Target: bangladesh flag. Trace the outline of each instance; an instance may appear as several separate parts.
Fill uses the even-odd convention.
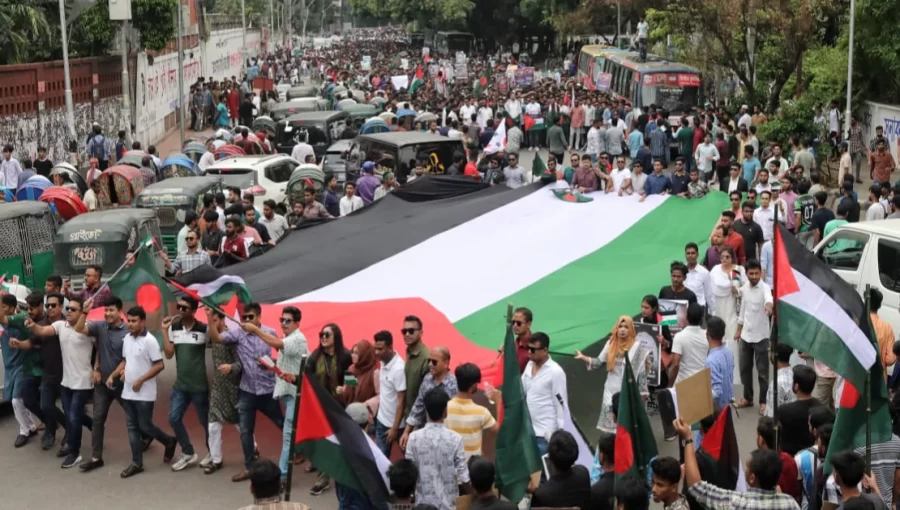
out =
[[[474,85],[474,91],[475,95],[480,96],[484,94],[490,83],[490,72],[489,68],[485,68],[481,75]]]
[[[539,451],[535,442],[531,418],[527,407],[518,364],[516,340],[510,324],[507,328],[503,349],[503,380],[502,391],[503,417],[496,441],[496,449],[495,453],[497,478],[496,484],[501,494],[514,503],[518,503],[523,498],[532,475],[543,470]]]
[[[631,364],[630,357],[625,355],[625,371],[620,396],[617,418],[617,425],[615,441],[615,476],[617,480],[623,477],[631,475],[637,476],[642,480],[646,480],[648,467],[650,460],[657,456],[657,450],[656,443]]]
[[[122,300],[125,311],[134,306],[141,306],[147,314],[146,328],[158,338],[161,339],[162,318],[176,313],[175,300],[171,292],[160,275],[160,271],[156,264],[156,256],[144,245],[137,253],[134,263],[130,266],[126,267],[107,283],[112,294]],[[96,309],[102,311],[102,308]]]
[[[295,441],[296,449],[310,460],[313,467],[326,474],[342,485],[366,494],[375,507],[386,506],[389,501],[387,474],[390,462],[358,424],[354,422],[341,406],[316,379],[304,373],[302,380],[299,416],[304,417],[296,423]]]
[[[570,189],[554,189],[553,192],[556,197],[564,201],[576,203],[584,203],[593,201],[593,198],[577,192],[574,192]]]
[[[777,224],[773,246],[774,253],[775,297],[779,340],[825,364],[857,388],[863,388],[870,370],[877,362],[877,350],[872,340],[866,309],[857,291],[797,241],[782,224]]]
[[[698,451],[698,461],[701,465],[706,466],[711,477],[708,481],[721,488],[741,492],[748,490],[739,452],[733,420],[731,406],[726,406],[717,418],[713,425],[704,436]]]

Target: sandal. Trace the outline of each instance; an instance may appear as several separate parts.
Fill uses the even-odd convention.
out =
[[[218,463],[212,462],[210,464],[203,468],[203,470],[204,474],[208,475],[214,473],[219,470],[223,468],[223,463],[221,462]]]
[[[733,406],[739,409],[740,409],[752,407],[752,403],[749,402],[745,399],[743,399]]]

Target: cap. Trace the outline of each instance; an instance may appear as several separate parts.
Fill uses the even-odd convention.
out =
[[[741,107],[741,109],[749,109],[748,105],[744,104]]]
[[[374,171],[375,166],[374,162],[368,161],[367,161],[363,163],[362,168],[363,171],[369,173],[373,173]]]
[[[359,425],[364,425],[368,423],[369,413],[367,406],[362,403],[356,402],[350,404],[346,409],[346,411],[353,421]]]
[[[388,171],[389,172],[385,172],[382,176],[382,180],[384,181],[387,181],[393,178],[394,177],[393,173]]]

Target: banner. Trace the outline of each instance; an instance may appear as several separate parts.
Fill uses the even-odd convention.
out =
[[[634,324],[637,340],[650,354],[648,356],[647,381],[648,386],[659,386],[661,383],[661,375],[662,371],[660,347],[657,338],[660,333],[660,326],[655,324],[651,324],[636,322]]]
[[[520,68],[515,71],[515,79],[516,87],[522,88],[532,86],[535,78],[534,73],[534,67],[523,67],[525,68]]]
[[[361,70],[366,71],[372,70],[371,69],[371,56],[367,55],[366,55],[362,57],[361,66]]]
[[[596,89],[603,91],[608,91],[610,87],[612,77],[611,73],[600,73],[596,81]]]
[[[409,85],[409,77],[406,75],[391,76],[391,82],[395,89],[399,91],[399,90],[404,88],[408,89]]]

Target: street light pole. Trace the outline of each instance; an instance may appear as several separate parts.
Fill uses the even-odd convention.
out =
[[[853,64],[854,39],[855,23],[855,0],[851,0],[850,5],[850,18],[849,41],[848,63],[846,101],[845,124],[845,130],[849,133],[851,118],[852,86]]]
[[[121,26],[121,42],[122,46],[121,51],[122,73],[123,120],[124,118],[126,137],[126,147],[131,147],[132,137],[132,132],[130,90],[128,63],[127,25],[127,20],[123,20]]]
[[[183,45],[183,0],[177,0],[177,32],[178,70],[177,77],[178,81],[177,85],[178,89],[178,100],[177,104],[179,111],[178,117],[179,121],[181,147],[184,147],[185,139],[185,115],[184,94],[183,60],[184,56]]]
[[[59,6],[61,25],[61,31],[63,55],[65,96],[66,112],[66,119],[68,131],[70,138],[70,151],[77,154],[77,147],[74,112],[74,103],[71,82],[70,67],[68,53],[68,45],[65,6],[65,0],[59,0]]]
[[[241,9],[242,31],[242,67],[246,65],[247,47],[246,21],[246,17],[245,0],[241,0]]]

